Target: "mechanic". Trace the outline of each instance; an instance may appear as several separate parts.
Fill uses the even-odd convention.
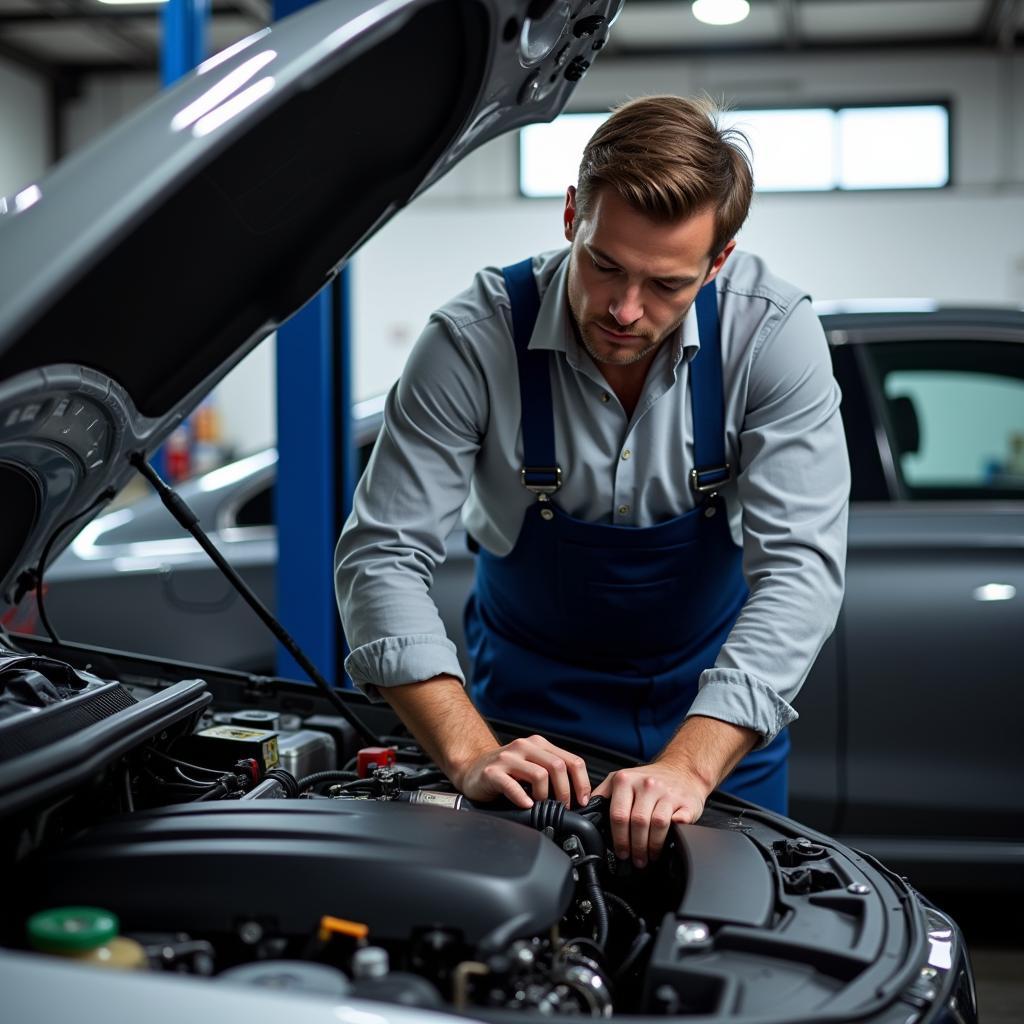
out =
[[[542,735],[556,733],[626,752],[644,763],[610,774],[592,793],[609,797],[615,854],[642,867],[661,850],[672,822],[693,822],[715,786],[784,813],[792,701],[835,623],[843,589],[849,469],[827,342],[806,294],[776,277],[753,255],[733,251],[753,193],[750,166],[734,132],[720,130],[709,104],[662,95],[620,106],[590,139],[564,206],[565,249],[477,275],[471,287],[433,315],[387,401],[384,424],[336,550],[336,589],[350,652],[345,667],[356,684],[374,698],[383,695],[454,784],[472,799],[506,798],[523,807],[548,796],[585,803],[592,797],[584,761]],[[466,609],[466,640],[473,660],[472,700],[428,589],[458,512],[479,547],[475,587]],[[501,746],[480,715],[526,724],[539,734]]]

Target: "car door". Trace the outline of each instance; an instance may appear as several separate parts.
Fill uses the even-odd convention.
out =
[[[962,316],[947,324],[937,313],[833,336],[860,374],[859,418],[869,417],[887,495],[875,491],[851,506],[847,590],[838,638],[842,652],[842,778],[845,801],[839,827],[847,836],[952,837],[964,842],[1024,836],[1024,788],[1020,764],[1020,720],[1024,705],[1024,329],[964,322]]]

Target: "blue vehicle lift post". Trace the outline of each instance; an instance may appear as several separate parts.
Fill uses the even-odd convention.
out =
[[[162,11],[161,79],[164,86],[172,84],[203,61],[206,56],[206,33],[210,11],[210,0],[168,0]]]
[[[345,649],[334,595],[333,555],[338,533],[349,511],[357,474],[351,414],[350,329],[350,282],[347,267],[277,331],[277,422],[279,454],[275,506],[278,539],[277,590],[277,616],[322,673],[337,685],[346,685],[343,664]],[[291,678],[305,678],[292,657],[279,647],[277,674]],[[276,21],[308,5],[309,0],[274,0],[273,16]]]
[[[168,0],[161,12],[161,45],[160,60],[161,80],[164,87],[171,85],[203,61],[206,56],[206,40],[211,0]],[[160,476],[167,479],[167,460],[166,447],[162,445],[152,456],[151,463]]]
[[[274,506],[278,529],[277,616],[327,678],[343,681],[344,648],[333,591],[333,551],[338,532],[350,508],[356,475],[351,409],[349,343],[349,277],[345,270],[277,331],[277,409],[279,462]],[[164,86],[171,84],[205,60],[210,0],[168,0],[162,14],[161,74]],[[305,675],[288,653],[278,648],[277,674],[302,679]],[[274,0],[273,16],[276,21],[307,5],[311,0]],[[166,476],[164,448],[152,458],[157,471]]]

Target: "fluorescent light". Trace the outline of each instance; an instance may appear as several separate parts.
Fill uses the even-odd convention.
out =
[[[694,0],[691,6],[692,13],[697,20],[710,25],[725,25],[734,24],[742,21],[749,15],[750,7],[748,0]]]
[[[995,601],[1003,601],[1012,600],[1017,594],[1016,588],[1012,584],[989,583],[975,589],[973,593],[975,600],[986,602]]]
[[[99,0],[100,3],[112,5],[137,6],[159,6],[167,2],[167,0]]]

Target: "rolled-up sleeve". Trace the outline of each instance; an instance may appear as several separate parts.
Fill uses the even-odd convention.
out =
[[[373,699],[379,699],[377,688],[425,680],[444,673],[464,680],[456,650],[428,593],[435,569],[445,558],[445,541],[465,500],[489,408],[483,376],[454,323],[436,314],[417,341],[403,375],[387,397],[383,427],[354,497],[353,508],[336,546],[334,587],[350,653],[344,667],[355,684]]]
[[[791,705],[838,618],[843,595],[850,477],[840,406],[840,391],[833,377],[827,342],[809,301],[803,299],[767,326],[752,351],[745,413],[739,436],[738,498],[742,509],[743,564],[750,594],[715,663],[701,675],[699,692],[689,712],[719,719],[757,730],[763,747],[798,716]]]

